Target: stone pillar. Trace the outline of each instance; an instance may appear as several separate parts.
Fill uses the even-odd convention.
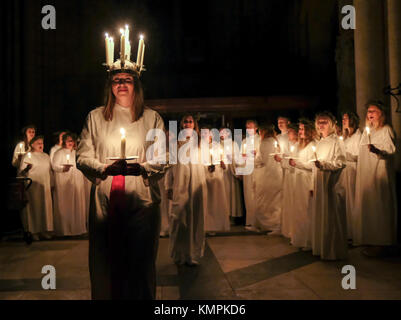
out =
[[[365,106],[366,102],[371,99],[379,99],[387,104],[389,100],[382,91],[387,84],[386,70],[387,71],[385,50],[385,31],[384,8],[385,2],[376,0],[354,0],[354,4],[356,11],[356,27],[354,35],[355,41],[355,60],[356,82],[356,92],[357,112],[361,119],[361,127],[364,127],[366,113]]]
[[[391,87],[397,87],[401,82],[401,0],[387,0],[388,35],[388,45],[389,67],[389,78]],[[391,97],[391,122],[397,137],[397,147],[398,151],[396,155],[396,170],[401,171],[401,120],[401,113],[395,112],[397,107],[397,103],[395,99]],[[399,96],[401,106],[401,95],[400,98]]]

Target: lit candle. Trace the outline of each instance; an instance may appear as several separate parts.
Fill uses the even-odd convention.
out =
[[[66,156],[66,160],[67,164],[69,164],[70,158],[70,154],[67,154]]]
[[[114,42],[112,37],[109,37],[109,61],[107,63],[110,67],[113,64],[114,60]]]
[[[316,162],[318,160],[316,152],[316,147],[314,146],[312,146],[312,150],[313,150],[315,157]]]
[[[342,142],[344,140],[343,136],[340,136],[339,138]]]
[[[121,137],[121,159],[125,159],[126,148],[126,144],[125,129],[123,128],[120,129]]]
[[[120,29],[121,34],[120,45],[120,57],[121,63],[124,63],[125,59],[125,33],[123,29]]]
[[[278,146],[278,142],[276,141],[274,141],[274,145],[275,151],[276,154],[278,150],[277,151]]]
[[[140,70],[143,64],[143,59],[145,46],[143,38],[144,38],[143,35],[140,35],[139,45],[138,46],[137,61],[136,63],[139,67]]]
[[[23,145],[21,142],[19,145],[19,151],[20,149],[19,153],[22,154],[22,151]]]
[[[366,125],[366,130],[369,144],[371,144],[370,132],[370,128],[367,126]]]
[[[108,33],[105,33],[105,42],[106,58],[106,65],[110,66],[109,62],[110,60],[109,54],[110,54],[109,46],[110,44],[109,40]]]
[[[245,142],[243,145],[243,154],[246,154],[246,150],[247,146]]]
[[[291,146],[290,148],[290,152],[292,156],[295,149],[295,146]]]
[[[220,161],[223,161],[223,151],[224,151],[222,147],[221,146],[219,152],[220,150]]]
[[[126,48],[125,53],[128,61],[129,59],[130,61],[131,48],[129,40],[129,28],[127,24],[125,27],[125,42],[126,42],[125,44]]]

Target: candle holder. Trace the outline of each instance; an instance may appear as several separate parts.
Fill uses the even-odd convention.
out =
[[[125,158],[119,157],[106,157],[106,160],[130,160],[139,159],[139,156],[129,156],[127,157],[123,157]]]

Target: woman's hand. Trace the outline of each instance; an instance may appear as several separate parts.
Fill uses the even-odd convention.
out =
[[[381,155],[382,152],[372,144],[369,144],[368,147],[370,152],[374,153],[375,154]]]
[[[315,165],[318,169],[322,169],[322,165],[320,161],[316,160],[315,162],[314,160]]]
[[[73,165],[63,165],[63,172],[68,172],[72,166]]]
[[[282,158],[278,155],[277,154],[275,155],[274,156],[275,161],[280,162],[282,161]]]
[[[220,161],[221,168],[224,170],[226,170],[226,166],[224,162],[225,161]]]
[[[208,171],[211,173],[215,171],[215,165],[212,165],[208,166]]]
[[[141,175],[145,177],[147,177],[147,174],[145,168],[138,163],[129,163],[127,166],[127,175],[135,176],[139,176]]]
[[[294,167],[296,167],[296,163],[294,159],[289,159],[289,164]]]
[[[126,161],[121,159],[121,160],[116,161],[112,164],[107,166],[106,167],[104,171],[104,175],[108,176],[127,175],[127,163]]]

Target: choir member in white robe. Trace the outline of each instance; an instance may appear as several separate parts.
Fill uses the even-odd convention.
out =
[[[295,167],[294,200],[294,206],[295,210],[292,216],[291,227],[291,244],[304,250],[310,250],[311,248],[310,230],[311,212],[311,202],[312,198],[310,192],[313,186],[313,178],[312,174],[314,155],[313,146],[315,146],[315,140],[316,132],[313,122],[303,118],[301,118],[299,122],[299,128],[298,133],[299,135],[298,150],[296,157],[289,160],[289,164],[293,167]]]
[[[313,255],[320,255],[321,259],[326,260],[334,260],[347,258],[347,242],[346,215],[345,211],[338,201],[338,194],[340,186],[339,179],[342,170],[346,164],[346,156],[339,138],[336,133],[335,123],[336,121],[333,115],[327,111],[317,114],[315,122],[316,130],[320,136],[320,140],[316,144],[316,156],[318,160],[314,160],[313,175],[313,191],[311,225],[311,242]]]
[[[289,144],[288,146],[289,141],[288,134],[288,126],[291,124],[290,119],[285,116],[279,116],[277,119],[277,124],[279,131],[280,129],[280,134],[277,135],[277,138],[281,152],[283,153],[287,153],[288,152]]]
[[[153,143],[145,138],[154,128],[164,132],[164,122],[158,113],[144,106],[142,85],[132,63],[126,60],[125,69],[121,69],[118,59],[112,66],[106,87],[106,106],[94,109],[89,113],[82,131],[77,151],[77,167],[96,185],[91,194],[89,225],[89,261],[92,295],[92,299],[154,299],[156,291],[156,272],[155,263],[157,255],[160,227],[160,191],[153,179],[163,172],[165,165],[158,161],[154,162],[147,158],[146,152]],[[135,160],[125,159],[133,156],[139,157]],[[122,159],[113,162],[116,157]]]
[[[220,145],[220,136],[218,131],[216,129],[214,132],[216,136],[214,138],[211,129],[204,127],[201,130],[201,146],[202,158],[205,172],[207,191],[207,208],[205,216],[205,231],[212,235],[217,231],[230,231],[229,210],[229,205],[224,178],[227,167],[222,160],[223,151]],[[213,139],[215,143],[211,143]]]
[[[31,150],[30,146],[30,142],[35,136],[36,131],[36,127],[33,125],[28,125],[22,129],[23,139],[22,141],[18,142],[14,150],[12,161],[12,166],[18,169],[19,169],[21,162],[21,160],[25,154]]]
[[[62,132],[57,133],[58,141],[51,149],[49,154],[51,162],[53,161],[53,157],[56,151],[57,151],[62,148],[63,140],[63,135],[68,132],[64,131],[60,131]]]
[[[263,179],[263,177],[256,177],[253,169],[252,172],[248,174],[243,174],[243,187],[244,197],[246,212],[246,229],[252,231],[257,231],[254,225],[255,223],[255,179]],[[258,133],[257,134],[258,125],[256,120],[247,120],[246,125],[246,138],[242,140],[241,151],[246,157],[246,161],[254,162],[254,158],[259,148],[260,142],[260,137]],[[252,143],[247,143],[247,140],[251,142]]]
[[[388,246],[396,244],[397,240],[397,200],[395,190],[395,172],[393,158],[396,151],[394,131],[385,121],[385,116],[383,105],[378,102],[368,102],[367,107],[366,125],[369,129],[369,134],[365,128],[361,140],[357,165],[355,200],[355,206],[352,224],[353,228],[353,243],[356,245],[370,245],[375,247],[369,248],[364,252],[369,255],[384,254],[384,246]]]
[[[348,239],[353,239],[352,232],[353,229],[352,224],[352,217],[354,209],[356,175],[356,171],[361,135],[359,128],[359,118],[357,114],[353,112],[348,112],[343,114],[342,123],[343,126],[342,131],[342,137],[346,154],[346,166],[342,171],[340,179],[344,192],[342,202],[344,200],[347,219],[347,227]]]
[[[225,190],[228,201],[230,217],[234,218],[243,217],[243,206],[241,190],[240,184],[240,180],[236,174],[235,169],[235,154],[240,155],[238,144],[232,140],[231,130],[224,128],[220,129],[221,146],[223,149],[223,162],[227,165],[227,170],[224,170],[224,174]]]
[[[19,169],[19,176],[23,176],[32,179],[32,184],[27,191],[27,197],[28,203],[22,211],[21,218],[25,232],[29,232],[33,235],[33,240],[39,240],[39,237],[50,239],[53,228],[53,212],[51,190],[54,184],[53,175],[49,156],[43,152],[44,145],[42,136],[37,136],[31,139],[31,151],[25,154],[21,161]]]
[[[298,151],[298,127],[294,124],[287,124],[287,132],[288,142],[286,146],[284,145],[284,150],[281,150],[282,144],[280,146],[280,154],[274,156],[274,159],[281,164],[283,172],[282,187],[282,200],[281,223],[281,233],[284,237],[291,238],[291,230],[293,229],[292,222],[292,216],[296,214],[295,199],[296,190],[295,187],[295,168],[289,165],[289,160],[291,157],[295,158]]]
[[[264,125],[259,128],[259,130],[261,141],[255,160],[255,166],[254,170],[255,176],[260,177],[260,179],[255,179],[255,227],[261,230],[265,231],[269,230],[279,234],[280,231],[282,200],[282,179],[283,172],[280,163],[275,161],[273,155],[275,152],[275,143],[278,143],[276,137],[276,133],[273,125]]]
[[[54,199],[54,231],[57,236],[70,236],[81,235],[87,233],[86,222],[86,197],[84,181],[84,177],[81,171],[76,168],[76,163],[75,138],[73,134],[66,132],[63,136],[61,149],[55,152],[53,157],[52,166],[54,173],[55,182]]]
[[[198,136],[199,131],[197,123],[192,115],[185,115],[181,121],[181,131],[178,139],[182,141],[182,135],[188,140],[179,143],[178,160],[173,169],[174,174],[172,194],[172,200],[170,236],[170,254],[175,263],[179,265],[186,264],[190,266],[195,266],[200,264],[200,260],[204,254],[205,238],[204,221],[207,208],[207,194],[205,170],[201,160],[201,154]]]

